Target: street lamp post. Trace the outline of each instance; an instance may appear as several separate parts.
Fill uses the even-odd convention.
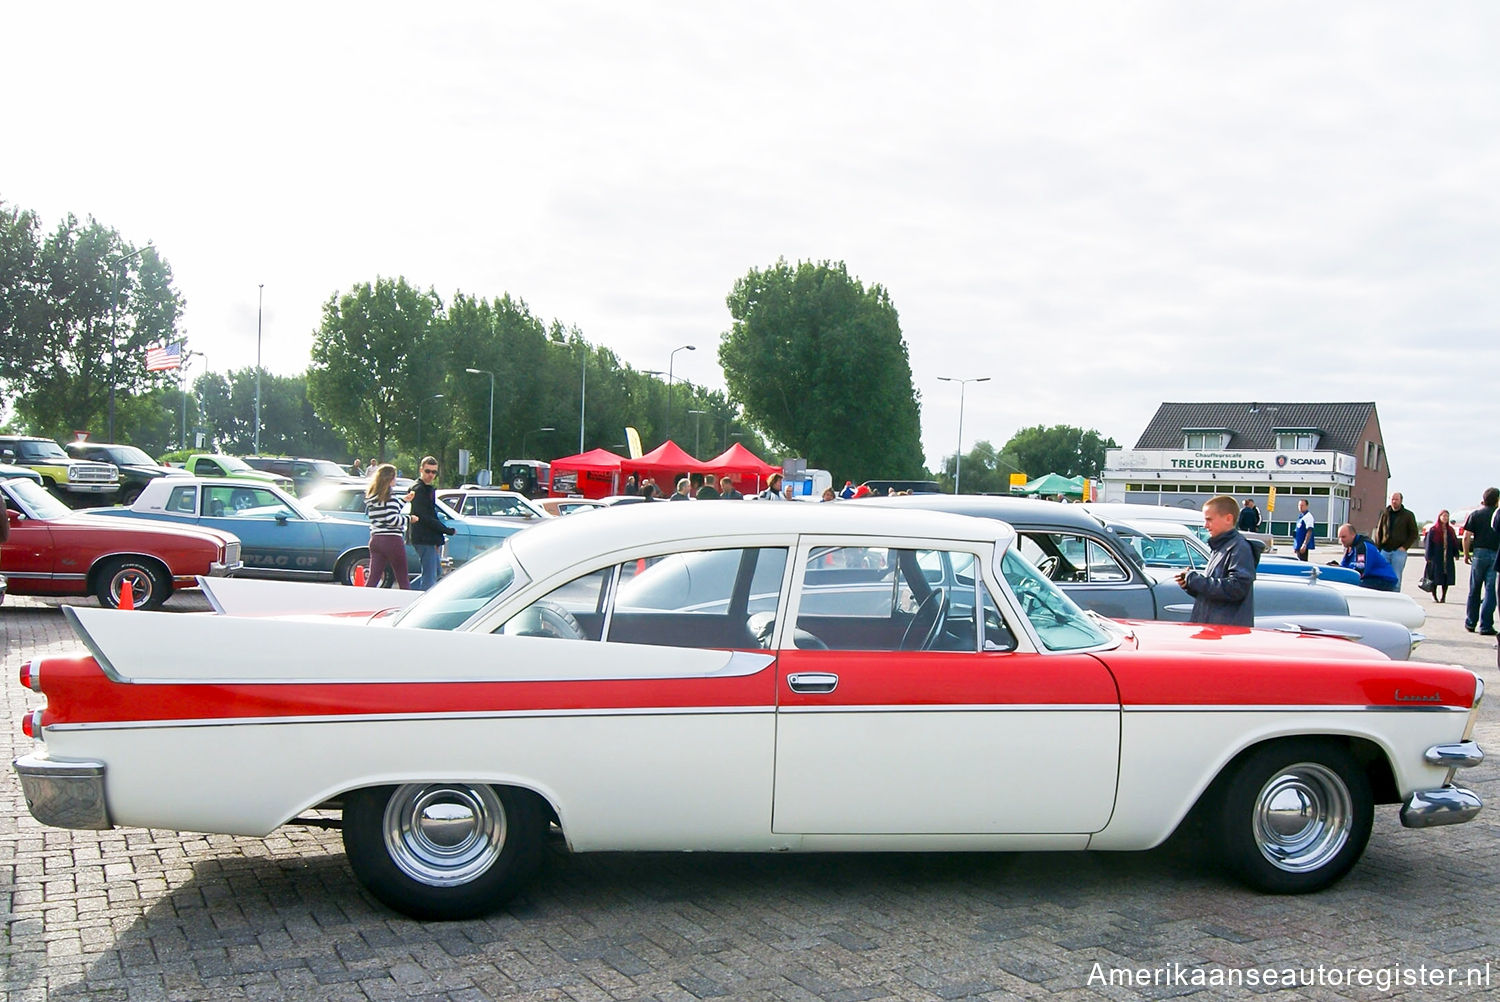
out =
[[[699,458],[699,420],[701,416],[707,412],[701,409],[690,409],[688,413],[694,415],[695,444],[694,451],[694,458]]]
[[[961,463],[962,431],[964,403],[964,397],[967,383],[972,382],[979,383],[989,381],[991,376],[969,378],[937,377],[939,381],[956,382],[960,384],[960,406],[958,428],[958,445],[955,458],[955,495],[959,494]]]
[[[469,367],[464,370],[471,374],[485,374],[489,376],[490,384],[489,413],[489,421],[487,439],[487,450],[486,469],[490,476],[491,483],[493,483],[492,451],[493,441],[494,394],[495,376],[492,371]]]
[[[578,454],[582,454],[584,450],[586,414],[586,381],[588,353],[586,347],[582,353],[581,372],[580,415],[580,420]]]
[[[695,345],[684,345],[672,350],[669,356],[669,364],[667,390],[667,411],[665,425],[665,439],[670,439],[672,389],[673,383],[673,368],[676,352],[683,350],[696,350]]]
[[[260,450],[261,414],[261,356],[263,305],[263,293],[264,283],[259,283],[258,288],[256,387],[255,410],[254,450],[258,455]]]
[[[531,433],[540,433],[555,432],[557,428],[549,426],[540,428],[527,432],[523,432],[523,438],[522,459],[530,458],[527,449],[527,439]]]
[[[423,404],[432,400],[444,399],[445,394],[433,394],[423,399],[419,400],[417,410],[417,451],[419,461],[422,457],[422,412]]]
[[[181,425],[180,448],[186,450],[186,407],[188,390],[187,386],[186,373],[190,366],[190,360],[195,357],[203,358],[206,372],[206,356],[203,352],[190,351],[184,354],[179,370],[179,375],[182,381],[181,388],[182,399],[181,408]]]
[[[116,407],[115,403],[117,376],[117,311],[118,289],[120,278],[120,266],[149,249],[153,246],[149,243],[135,251],[110,260],[112,284],[111,301],[111,339],[110,384],[108,402],[107,441],[114,442],[113,425]]]

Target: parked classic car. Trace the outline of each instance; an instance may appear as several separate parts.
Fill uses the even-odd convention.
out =
[[[119,470],[120,490],[117,500],[119,504],[130,505],[149,481],[165,476],[179,476],[187,472],[182,468],[166,466],[155,461],[146,453],[135,446],[84,441],[68,442],[64,449],[76,459],[112,464]]]
[[[256,469],[240,458],[219,454],[194,454],[189,457],[184,466],[187,473],[200,477],[229,477],[271,484],[289,492],[295,492],[295,482],[291,477]]]
[[[1175,582],[1173,568],[1146,568],[1128,543],[1079,505],[1027,498],[937,495],[914,495],[858,501],[854,504],[935,510],[1005,520],[1019,530],[1019,548],[1080,606],[1112,618],[1186,620],[1194,602]],[[1421,638],[1399,623],[1351,615],[1347,598],[1334,589],[1303,579],[1278,580],[1257,577],[1254,593],[1257,626],[1305,631],[1315,629],[1354,639],[1396,659],[1407,659]]]
[[[567,496],[569,497],[552,497],[539,499],[533,502],[537,506],[554,517],[608,506],[600,499],[593,499],[581,497]]]
[[[45,824],[81,828],[131,826],[263,836],[313,810],[338,812],[351,869],[384,903],[417,917],[453,918],[491,911],[517,891],[538,865],[550,821],[574,850],[808,851],[1146,849],[1163,841],[1197,808],[1220,861],[1263,892],[1307,892],[1335,883],[1363,854],[1379,804],[1401,804],[1401,823],[1415,829],[1470,820],[1483,804],[1452,778],[1483,758],[1472,734],[1483,685],[1462,667],[1395,662],[1348,641],[1231,627],[1109,621],[1083,612],[1017,551],[1017,534],[1003,522],[867,505],[649,505],[546,521],[517,535],[397,611],[364,623],[356,616],[177,616],[66,609],[87,650],[25,664],[21,681],[47,698],[25,721],[40,746],[15,762],[31,813]],[[315,611],[326,586],[258,583],[302,610]],[[341,599],[396,597],[399,593],[334,588]]]
[[[471,518],[502,521],[521,527],[534,521],[554,517],[535,502],[522,494],[511,491],[467,486],[462,488],[441,489],[436,492],[436,497],[460,515]]]
[[[511,535],[525,527],[523,523],[514,525],[508,520],[469,518],[457,514],[439,499],[436,504],[438,515],[456,531],[446,538],[444,552],[453,567],[460,566],[476,556],[498,545]],[[364,500],[366,488],[352,485],[324,486],[304,499],[304,503],[329,516],[368,525]],[[419,567],[415,553],[408,547],[409,567]]]
[[[32,482],[16,478],[0,482],[0,496],[9,525],[9,537],[0,547],[0,564],[8,577],[8,592],[13,595],[53,596],[94,595],[104,607],[117,607],[124,582],[130,582],[136,608],[153,609],[165,602],[175,589],[197,588],[197,577],[230,574],[241,569],[240,542],[232,533],[183,526],[149,525],[132,520],[91,518],[71,509]]]
[[[0,435],[0,462],[29,468],[39,474],[45,487],[61,500],[72,505],[108,503],[118,494],[120,487],[118,471],[112,464],[80,460],[70,457],[54,440],[30,436]]]
[[[323,486],[366,482],[366,478],[352,476],[342,467],[329,460],[272,456],[252,456],[243,457],[243,461],[253,469],[290,478],[294,484],[295,493],[300,497]]]
[[[1105,519],[1105,523],[1130,544],[1148,568],[1169,567],[1174,572],[1185,567],[1205,568],[1211,553],[1209,545],[1187,527],[1164,522],[1144,522],[1135,524]],[[1365,588],[1355,582],[1318,574],[1307,576],[1344,596],[1351,615],[1387,620],[1417,631],[1424,623],[1427,615],[1418,603],[1408,595]],[[1258,565],[1257,583],[1264,579],[1277,580],[1285,577],[1280,568],[1284,563],[1317,570],[1317,566],[1297,561],[1262,557]],[[1340,566],[1323,570],[1348,571]]]
[[[273,485],[262,481],[182,476],[152,481],[130,507],[90,509],[79,514],[116,519],[140,519],[208,527],[234,533],[243,543],[241,576],[310,580],[331,580],[352,585],[357,565],[368,567],[369,525],[333,518],[305,505]]]

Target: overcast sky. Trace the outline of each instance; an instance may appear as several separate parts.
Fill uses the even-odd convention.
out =
[[[852,274],[891,293],[909,348],[930,464],[955,448],[959,390],[936,377],[993,377],[966,391],[963,440],[1002,443],[1020,426],[1060,423],[1088,426],[1131,446],[1162,400],[1375,400],[1398,488],[1421,516],[1469,505],[1500,476],[1495,430],[1500,372],[1500,7],[1490,4],[794,3],[610,3],[5,4],[0,200],[40,212],[48,229],[70,210],[162,251],[186,300],[185,331],[215,371],[255,364],[257,285],[264,282],[264,361],[275,372],[303,371],[324,300],[354,284],[397,274],[442,294],[514,295],[640,369],[664,369],[675,346],[677,376],[722,388],[715,348],[729,321],[724,298],[738,276],[778,259],[844,260]]]

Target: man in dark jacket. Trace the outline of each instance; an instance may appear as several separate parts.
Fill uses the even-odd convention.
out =
[[[1237,528],[1242,532],[1257,532],[1261,525],[1261,514],[1253,498],[1247,498],[1238,516]]]
[[[441,549],[447,535],[454,534],[455,529],[439,518],[435,504],[435,480],[439,469],[436,457],[426,456],[421,459],[419,480],[409,497],[411,506],[410,539],[419,557],[421,574],[416,590],[428,590],[438,581]]]
[[[1189,622],[1250,627],[1254,625],[1253,586],[1256,574],[1256,557],[1250,542],[1237,529],[1238,506],[1232,497],[1220,494],[1203,505],[1204,523],[1210,537],[1211,556],[1204,571],[1183,571],[1176,576],[1177,583],[1195,600]]]
[[[1403,507],[1403,497],[1401,493],[1392,493],[1388,507],[1382,511],[1372,538],[1375,544],[1395,572],[1398,591],[1407,557],[1407,551],[1418,543],[1420,532],[1414,513]]]

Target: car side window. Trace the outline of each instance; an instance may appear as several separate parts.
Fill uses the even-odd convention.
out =
[[[166,510],[173,513],[193,515],[195,511],[196,492],[197,488],[193,485],[173,487],[169,495],[166,506]]]
[[[803,649],[882,651],[977,651],[979,647],[977,608],[982,608],[982,581],[976,587],[974,554],[960,551],[929,551],[876,547],[815,547],[803,567],[802,591],[791,645]]]
[[[1107,547],[1097,541],[1090,539],[1086,541],[1086,557],[1087,577],[1090,582],[1120,582],[1129,580],[1129,574]]]
[[[784,547],[684,551],[629,560],[570,581],[510,617],[496,632],[676,647],[744,649],[764,645],[757,631],[766,617],[773,625],[787,557]]]
[[[1062,584],[1124,582],[1131,578],[1129,572],[1108,548],[1093,538],[1062,532],[1026,532],[1021,534],[1018,543],[1019,552],[1050,580]]]
[[[241,486],[205,486],[205,514],[212,517],[270,520],[279,516],[297,517],[277,496],[266,490]]]

